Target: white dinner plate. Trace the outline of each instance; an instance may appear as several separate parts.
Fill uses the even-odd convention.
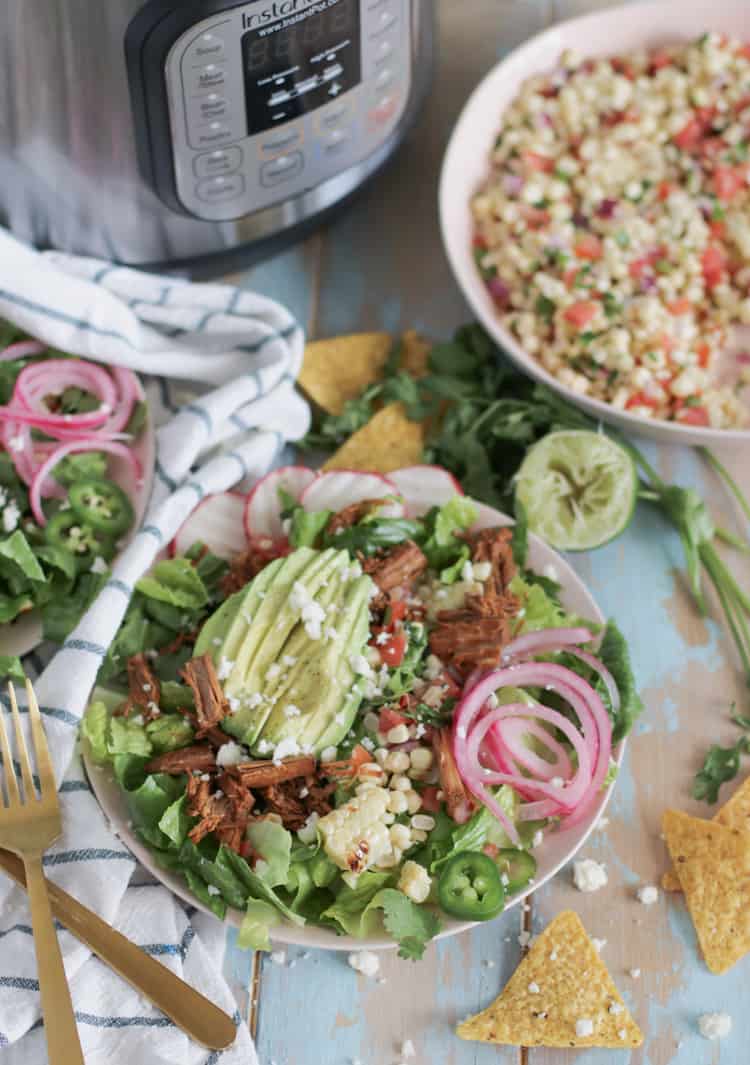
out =
[[[750,444],[750,429],[718,429],[697,427],[649,418],[618,410],[603,401],[576,394],[564,385],[523,349],[517,338],[503,324],[474,260],[472,247],[473,225],[470,202],[487,177],[491,149],[501,127],[503,111],[515,100],[522,84],[530,77],[554,70],[562,52],[569,48],[587,56],[598,57],[692,40],[711,29],[745,40],[750,37],[748,0],[669,0],[663,3],[638,3],[610,9],[557,24],[514,50],[485,76],[468,99],[453,130],[443,162],[439,190],[439,209],[443,243],[456,280],[481,324],[518,367],[597,419],[662,442],[702,446]],[[750,346],[750,329],[736,329],[717,369],[717,379],[723,383],[738,379],[740,369],[734,355]],[[750,408],[750,388],[743,389],[743,397]]]
[[[175,894],[192,905],[209,912],[192,894],[181,877],[160,867],[148,847],[140,841],[132,831],[125,797],[110,768],[96,765],[84,750],[84,762],[94,792],[104,812],[119,837],[149,871]],[[542,846],[535,851],[537,871],[534,885],[513,897],[504,911],[519,905],[524,898],[554,876],[581,848],[607,805],[614,785],[602,791],[600,800],[587,818],[570,830],[546,833]],[[530,535],[529,568],[540,573],[555,574],[561,585],[561,600],[567,611],[599,623],[606,621],[588,589],[566,561],[537,537]],[[301,927],[285,922],[271,929],[271,939],[279,943],[336,950],[395,948],[396,943],[386,935],[358,939],[348,936],[337,936],[334,931],[312,925]],[[509,518],[493,508],[478,503],[479,517],[474,529],[510,524]],[[442,931],[437,938],[445,938],[474,927],[474,923],[452,919],[442,915]],[[243,917],[241,910],[227,909],[226,922],[238,927]],[[625,744],[623,740],[612,754],[619,767],[623,759]]]

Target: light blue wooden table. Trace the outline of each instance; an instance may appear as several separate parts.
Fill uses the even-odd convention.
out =
[[[284,966],[231,949],[228,962],[241,1004],[255,1026],[261,1065],[395,1065],[403,1039],[412,1039],[418,1053],[412,1065],[565,1065],[569,1062],[645,1065],[745,1065],[750,1059],[750,964],[747,959],[724,977],[711,976],[697,955],[693,931],[682,904],[661,896],[658,905],[645,908],[634,899],[640,882],[657,883],[666,863],[659,825],[663,808],[675,804],[707,816],[707,809],[688,800],[690,782],[709,743],[735,739],[727,711],[732,698],[747,708],[748,699],[721,624],[698,619],[677,570],[681,563],[679,543],[658,517],[643,506],[624,536],[607,548],[572,559],[606,613],[615,617],[628,637],[647,710],[632,738],[611,807],[609,828],[595,833],[583,853],[608,863],[609,887],[595,895],[581,895],[572,887],[569,869],[533,897],[529,912],[517,910],[479,930],[430,948],[420,965],[384,955],[379,982],[356,975],[342,954],[290,949]],[[381,327],[395,332],[410,327],[443,338],[468,317],[441,250],[436,213],[436,190],[440,159],[452,124],[472,85],[508,50],[556,20],[607,5],[596,0],[437,0],[441,23],[440,55],[435,86],[420,125],[393,164],[339,221],[304,244],[241,276],[239,282],[287,303],[314,338]],[[518,935],[523,927],[536,931],[567,905],[578,910],[591,934],[607,940],[603,957],[647,1037],[639,1051],[523,1051],[463,1043],[452,1034],[455,1021],[491,1002],[520,959]],[[663,474],[707,493],[728,526],[737,520],[728,501],[690,451],[648,447],[647,451]],[[734,1016],[734,1033],[721,1044],[706,1042],[697,1032],[698,1013],[727,1008]],[[748,455],[723,455],[747,491],[750,487]],[[680,0],[672,0],[678,20]]]

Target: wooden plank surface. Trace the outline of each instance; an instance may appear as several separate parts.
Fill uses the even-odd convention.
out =
[[[231,952],[228,961],[236,986],[246,986],[256,970],[258,1048],[262,1065],[337,1065],[358,1059],[365,1065],[399,1063],[401,1041],[411,1038],[418,1052],[413,1065],[561,1065],[607,1061],[637,1065],[739,1065],[747,1060],[750,987],[745,966],[721,978],[710,975],[697,956],[693,930],[681,903],[663,898],[650,908],[635,901],[639,883],[657,883],[665,861],[658,820],[671,803],[705,814],[708,809],[687,799],[691,780],[709,743],[735,739],[727,708],[732,700],[747,701],[723,624],[699,619],[683,584],[679,541],[657,514],[642,506],[626,534],[609,547],[572,559],[607,615],[614,615],[629,640],[647,710],[630,741],[625,766],[611,803],[609,827],[594,834],[582,853],[607,863],[610,885],[594,896],[575,891],[568,870],[533,897],[530,911],[516,910],[475,932],[431,947],[419,966],[384,954],[380,982],[356,976],[342,954],[288,949],[284,965]],[[439,0],[440,48],[436,82],[419,125],[393,163],[340,219],[301,247],[243,274],[241,283],[285,301],[315,337],[373,328],[417,328],[435,336],[446,336],[468,316],[440,247],[435,196],[440,162],[450,129],[470,89],[500,56],[553,21],[608,5],[596,0]],[[607,940],[603,955],[616,982],[648,1036],[640,1051],[528,1052],[459,1042],[451,1031],[456,1020],[490,1002],[521,958],[518,937],[524,920],[535,931],[567,905],[578,910],[591,934]],[[727,496],[693,452],[647,445],[646,451],[664,476],[698,488],[730,527],[739,520]],[[735,1033],[724,1044],[708,1044],[696,1032],[698,1013],[727,1008],[735,1017]],[[750,487],[748,458],[732,453],[721,455],[747,491]],[[744,566],[744,587],[750,587],[750,567]]]

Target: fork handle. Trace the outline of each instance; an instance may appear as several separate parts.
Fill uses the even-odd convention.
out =
[[[30,903],[42,1009],[50,1065],[85,1065],[78,1035],[70,992],[64,968],[43,872],[41,856],[24,858],[27,887]]]

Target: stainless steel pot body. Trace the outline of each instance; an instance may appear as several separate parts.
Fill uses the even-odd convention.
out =
[[[302,227],[309,227],[363,184],[391,155],[416,116],[431,73],[434,16],[432,0],[252,0],[241,5],[229,0],[181,3],[175,0],[6,0],[0,8],[0,223],[29,243],[141,266],[184,268],[222,260],[222,253],[235,253],[235,262],[274,238],[294,236]],[[234,217],[196,217],[200,201],[192,199],[194,210],[158,186],[148,162],[149,143],[172,173],[192,167],[199,173],[226,152],[222,144],[198,157],[186,139],[184,159],[178,158],[179,125],[172,82],[177,86],[201,34],[206,41],[231,18],[242,35],[263,34],[267,16],[272,30],[290,24],[289,35],[311,6],[321,9],[354,2],[364,50],[385,47],[376,35],[381,24],[409,55],[402,58],[409,69],[397,117],[367,149],[363,157],[321,172],[308,162],[309,176],[273,190],[272,201],[255,204],[247,185],[238,207],[207,207],[205,212]],[[288,158],[269,151],[266,131],[249,142],[270,179]],[[140,95],[144,108],[160,102],[170,117],[170,134],[149,125],[134,103]],[[317,92],[332,91],[337,84],[335,55],[322,58]],[[150,47],[161,32],[166,44],[140,68],[139,46]],[[218,177],[202,182],[226,196],[234,179]],[[245,108],[237,84],[225,91],[233,108]],[[388,28],[385,24],[392,4],[401,15],[400,25]],[[221,93],[207,92],[195,104],[205,110],[208,97],[222,99]],[[141,25],[126,63],[125,41]],[[168,17],[177,21],[171,38]],[[356,128],[346,134],[356,139]]]

